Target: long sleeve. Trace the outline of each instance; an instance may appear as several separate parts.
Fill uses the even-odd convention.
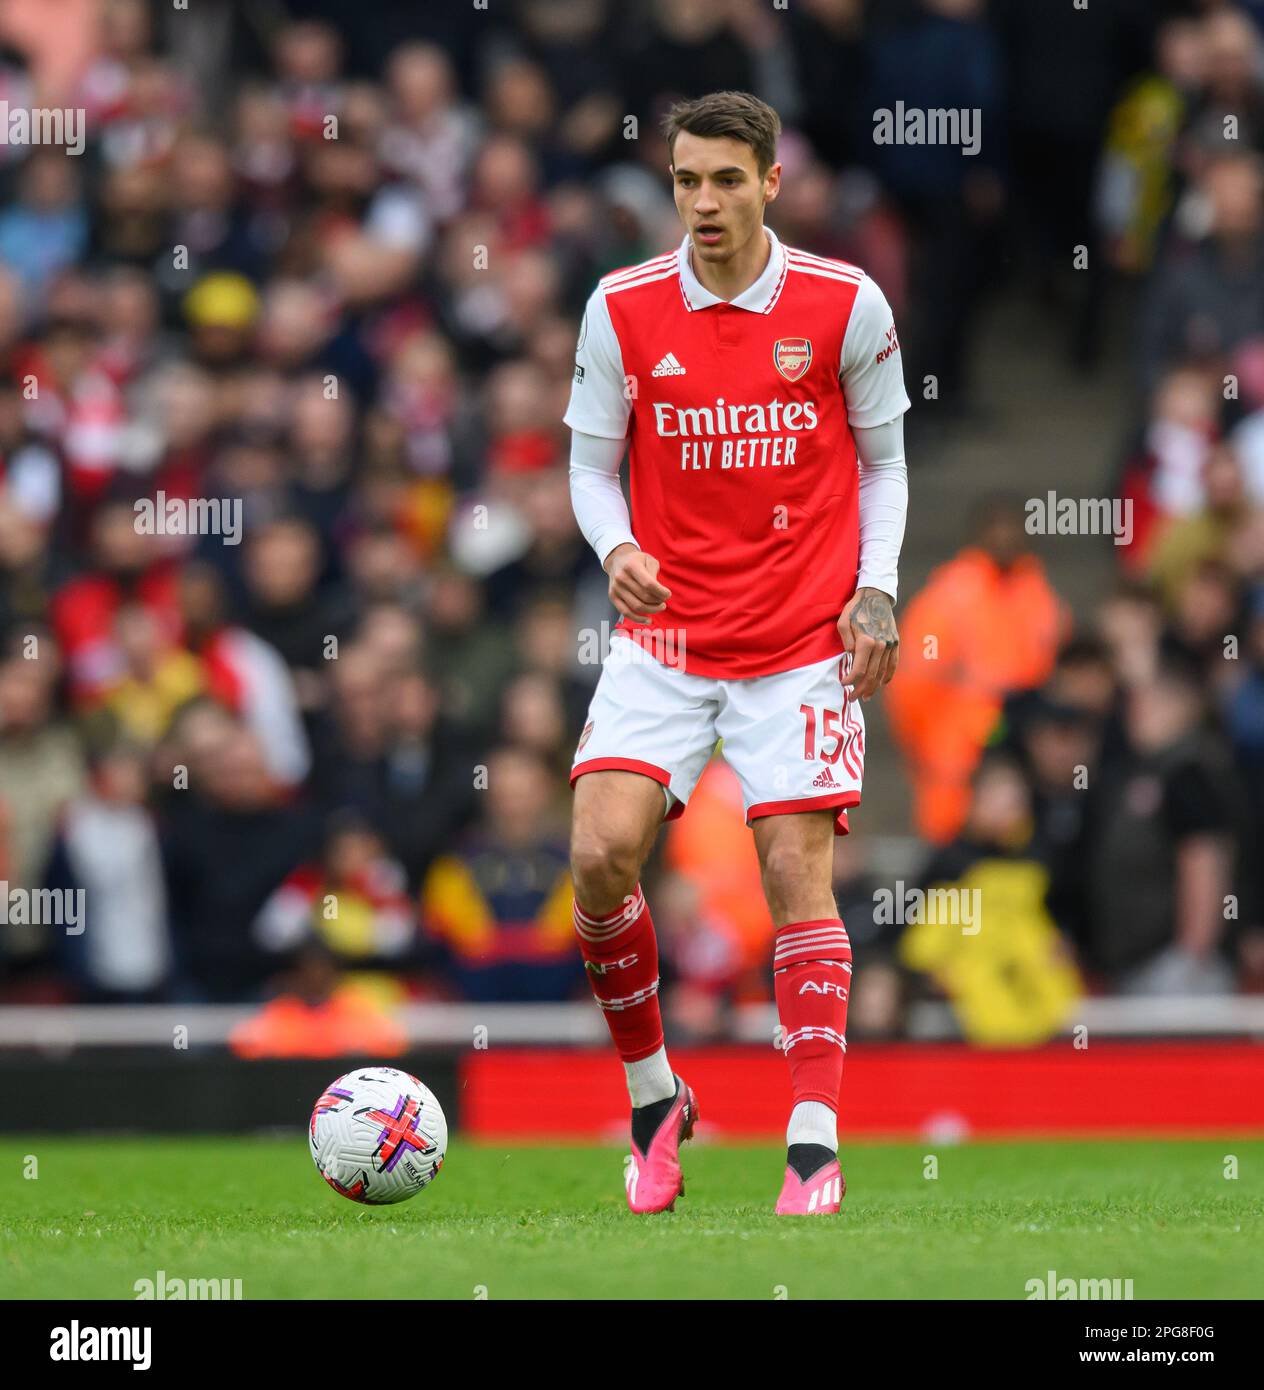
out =
[[[897,598],[898,562],[905,529],[908,498],[908,479],[904,452],[902,415],[885,423],[867,428],[852,427],[859,463],[859,569],[856,587],[872,587],[889,595],[893,601]]]
[[[857,587],[874,587],[895,599],[899,555],[905,528],[908,494],[902,416],[911,404],[904,387],[899,344],[890,307],[878,286],[866,276],[859,285],[843,343],[840,372],[859,463],[859,558]]]
[[[621,543],[637,543],[631,531],[630,515],[618,476],[627,441],[622,438],[607,438],[572,430],[569,476],[572,506],[581,531],[601,562]]]

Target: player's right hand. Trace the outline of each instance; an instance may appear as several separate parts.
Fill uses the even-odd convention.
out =
[[[605,559],[604,566],[609,576],[609,597],[619,613],[633,621],[648,624],[651,616],[664,610],[671,591],[658,581],[659,561],[654,557],[638,549],[629,543],[624,543],[613,550]]]

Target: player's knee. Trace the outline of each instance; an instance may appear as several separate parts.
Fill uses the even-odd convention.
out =
[[[607,832],[577,831],[571,841],[571,866],[576,895],[580,902],[594,912],[603,912],[610,905],[615,905],[628,893],[634,890],[640,870],[639,847],[632,842]]]

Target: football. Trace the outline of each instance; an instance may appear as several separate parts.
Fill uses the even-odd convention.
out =
[[[414,1075],[389,1067],[366,1066],[350,1071],[327,1086],[314,1105],[309,1124],[309,1144],[316,1167],[327,1183],[343,1197],[365,1204],[393,1204],[414,1196],[433,1180],[443,1163],[447,1144],[447,1122],[435,1095]]]

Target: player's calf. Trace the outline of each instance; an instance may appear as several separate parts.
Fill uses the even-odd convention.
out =
[[[611,1035],[625,1066],[632,1067],[654,1057],[663,1047],[663,1031],[657,995],[659,983],[657,943],[648,907],[638,883],[628,900],[612,913],[599,916],[588,912],[578,897],[574,906],[574,925],[593,994],[607,1021]],[[668,1068],[659,1095],[646,1095],[641,1103],[665,1098],[675,1091]],[[629,1072],[630,1089],[639,1077]],[[639,1100],[634,1090],[633,1103]]]
[[[658,995],[658,950],[652,919],[637,878],[666,810],[662,786],[646,777],[617,769],[586,773],[577,783],[571,849],[575,894],[574,923],[591,990],[604,1015],[623,1065],[632,1105],[632,1151],[627,1182],[629,1204],[634,1211],[660,1211],[669,1208],[683,1189],[677,1146],[691,1135],[697,1108],[692,1094],[673,1074],[666,1054]]]
[[[574,926],[591,989],[606,1018],[616,1049],[622,1059],[634,1109],[670,1099],[676,1090],[666,1055],[658,996],[658,950],[652,919],[637,877],[645,849],[627,835],[596,834],[578,808],[572,842],[572,874],[575,885]]]

